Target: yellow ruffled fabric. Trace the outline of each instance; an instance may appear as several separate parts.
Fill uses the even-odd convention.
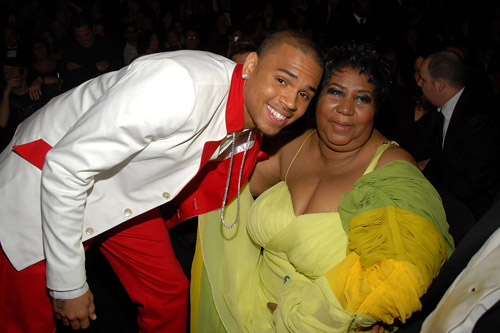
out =
[[[444,241],[434,224],[414,212],[390,206],[371,210],[353,217],[349,223],[349,235],[348,256],[328,272],[326,276],[333,291],[344,309],[351,312],[357,312],[392,325],[394,318],[399,318],[403,323],[416,311],[421,309],[420,297],[424,294],[446,259],[446,249]]]

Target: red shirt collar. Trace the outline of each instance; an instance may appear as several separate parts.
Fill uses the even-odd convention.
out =
[[[226,127],[228,133],[236,132],[242,130],[244,127],[244,110],[243,91],[244,81],[242,77],[243,65],[237,63],[232,74],[231,83],[226,110]]]

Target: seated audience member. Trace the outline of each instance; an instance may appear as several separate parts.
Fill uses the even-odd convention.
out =
[[[193,50],[199,50],[200,48],[200,36],[197,31],[196,29],[191,28],[186,30],[184,37],[184,49]]]
[[[107,31],[104,22],[105,21],[101,18],[98,19],[92,22],[92,30],[93,34],[97,36],[106,37],[106,33]]]
[[[3,149],[10,141],[18,125],[41,107],[48,102],[47,94],[40,96],[39,92],[31,90],[28,81],[28,72],[26,64],[23,60],[15,58],[9,58],[4,60],[2,66],[4,85],[0,105],[0,149]]]
[[[175,51],[179,50],[183,48],[182,40],[182,36],[175,30],[170,30],[165,33],[165,42],[164,47],[165,51]]]
[[[433,136],[438,125],[435,120],[437,111],[436,107],[429,102],[418,85],[420,69],[424,60],[424,56],[416,56],[414,64],[414,72],[415,84],[413,92],[414,110],[413,116],[414,122],[413,138],[411,138],[407,149],[417,161],[423,160],[429,158],[433,152],[435,138]]]
[[[137,39],[137,52],[138,54],[136,58],[145,55],[156,53],[160,51],[160,43],[159,34],[153,30],[145,30],[138,33]]]
[[[136,58],[138,54],[137,47],[137,39],[138,35],[137,28],[135,24],[126,24],[124,35],[125,39],[125,44],[123,48],[123,56],[124,64],[126,65],[130,64],[131,61]]]
[[[435,121],[440,123],[437,128],[435,147],[430,159],[419,162],[419,166],[425,175],[440,192],[448,192],[464,203],[474,214],[478,220],[492,204],[498,189],[499,178],[498,173],[499,159],[498,146],[500,142],[500,132],[498,124],[495,120],[490,109],[491,100],[476,97],[475,90],[466,83],[466,69],[462,60],[457,54],[449,51],[443,51],[429,55],[423,63],[420,70],[419,85],[428,101],[438,107],[439,115]]]
[[[63,71],[62,64],[58,61],[50,57],[48,44],[41,40],[35,40],[32,44],[33,59],[31,66],[32,75],[35,79],[30,86],[31,89],[36,91],[40,94],[45,93],[49,99],[61,93],[62,91],[63,79],[61,75]]]
[[[377,323],[392,324],[396,318],[404,322],[420,307],[420,299],[455,248],[438,193],[418,169],[411,155],[374,129],[374,115],[389,87],[390,75],[386,64],[369,45],[346,43],[333,47],[327,55],[324,77],[316,107],[317,130],[311,129],[286,144],[268,159],[258,164],[240,202],[235,201],[224,209],[199,217],[199,240],[192,272],[192,313],[191,328],[195,331],[262,332],[268,330],[280,332],[346,332],[372,328],[378,331],[382,328]],[[284,96],[282,102],[292,106],[298,101]],[[252,205],[252,196],[259,196]],[[276,109],[281,106],[277,103],[271,106]]]
[[[1,59],[10,58],[23,58],[27,56],[27,53],[24,47],[20,34],[16,28],[12,26],[7,25],[2,30],[3,34],[2,52],[0,56]]]
[[[119,69],[122,64],[120,52],[115,43],[101,36],[96,36],[93,32],[88,22],[83,17],[77,17],[73,23],[73,28],[75,40],[63,49],[63,58],[66,68],[64,76],[66,89],[70,89],[90,79],[107,72]]]
[[[409,148],[411,148],[411,143],[416,136],[415,129],[415,105],[412,94],[411,88],[402,84],[400,79],[401,74],[398,68],[398,59],[395,51],[393,47],[386,45],[380,45],[377,51],[388,63],[390,67],[392,79],[392,84],[383,103],[380,107],[375,119],[375,128],[388,139],[396,141],[404,149],[414,156]]]

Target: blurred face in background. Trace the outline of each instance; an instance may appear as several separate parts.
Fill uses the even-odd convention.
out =
[[[74,28],[74,31],[75,37],[78,43],[84,48],[89,48],[93,45],[95,41],[95,37],[92,31],[89,26],[85,25],[85,26]]]
[[[36,60],[37,59],[44,59],[48,57],[48,52],[47,48],[44,43],[40,42],[35,42],[33,45],[33,54]]]
[[[92,28],[94,34],[96,35],[105,36],[105,29],[103,25],[101,24],[94,24]]]
[[[7,65],[8,64],[3,64],[2,68],[3,76],[4,81],[12,86],[14,91],[22,86],[23,80],[25,80],[26,74],[26,69],[22,67]]]
[[[194,50],[198,49],[200,41],[197,32],[192,30],[189,30],[186,32],[184,44],[185,42],[185,48],[190,50]]]
[[[127,26],[125,32],[125,37],[127,41],[131,44],[133,44],[136,42],[137,38],[137,31],[136,27],[132,26]]]
[[[5,27],[7,28],[4,28],[3,35],[4,41],[7,46],[15,46],[17,45],[18,37],[16,32],[13,28],[9,27]]]
[[[424,59],[422,56],[418,56],[415,60],[414,67],[414,78],[417,84],[420,78],[420,70],[424,61]]]
[[[150,49],[155,52],[156,51],[159,49],[159,37],[156,33],[151,36],[150,47]]]

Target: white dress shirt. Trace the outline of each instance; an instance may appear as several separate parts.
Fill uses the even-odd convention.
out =
[[[442,127],[443,134],[442,138],[443,138],[442,144],[444,147],[445,138],[453,112],[459,99],[462,94],[464,90],[464,88],[463,88],[458,92],[439,109],[438,111],[442,112],[443,116],[444,116],[443,123],[443,129]]]

